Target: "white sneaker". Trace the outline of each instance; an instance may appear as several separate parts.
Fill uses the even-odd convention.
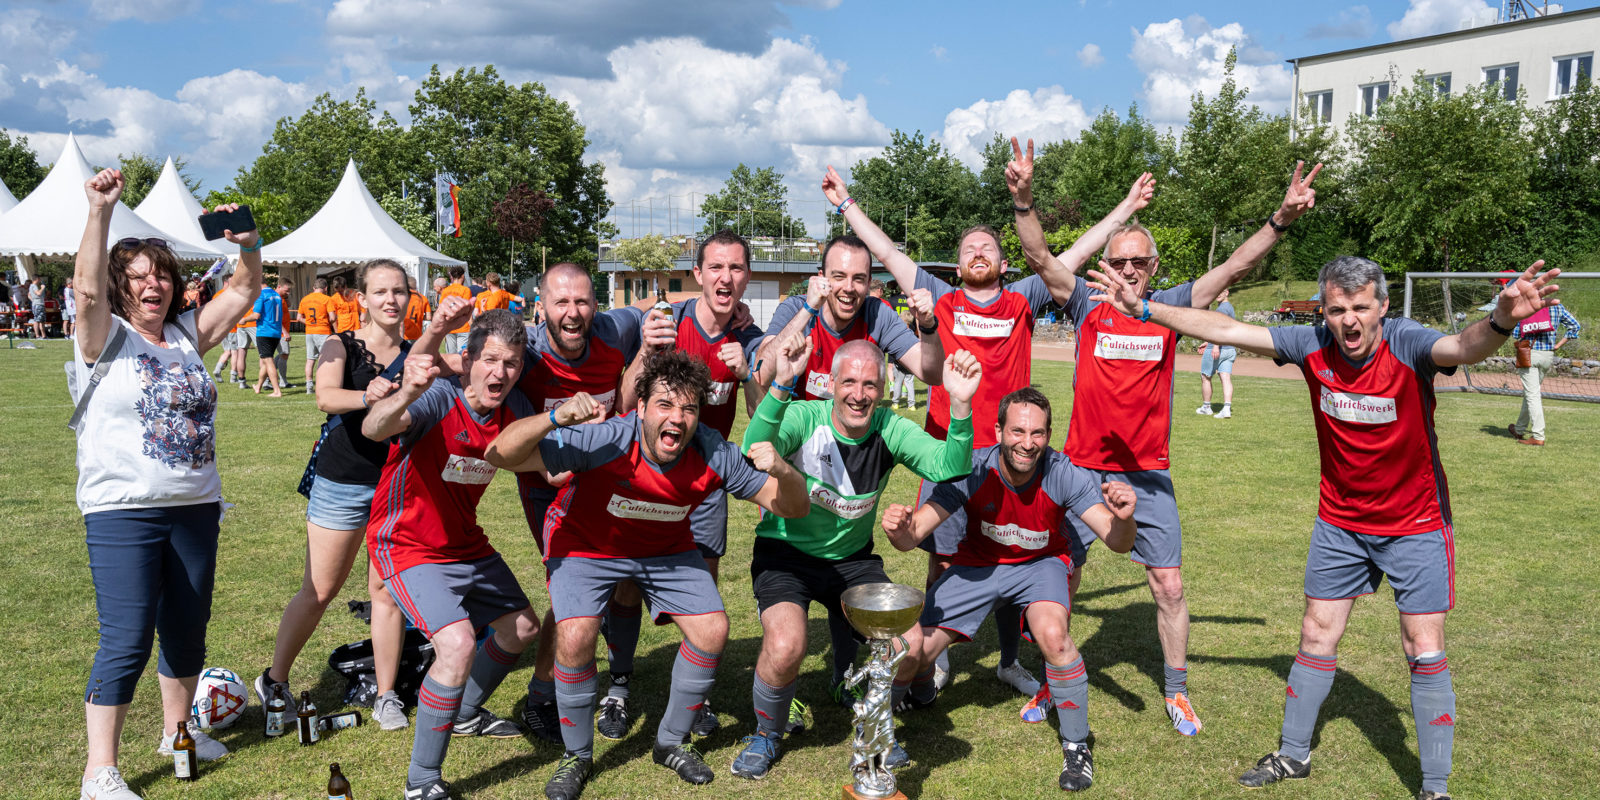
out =
[[[997,667],[996,674],[999,680],[1011,686],[1023,695],[1031,698],[1039,692],[1040,684],[1019,661],[1014,661],[1010,665]]]
[[[229,750],[221,743],[211,737],[192,720],[188,726],[190,735],[194,739],[196,747],[196,756],[199,761],[206,762],[215,761],[229,754]],[[174,754],[172,743],[176,733],[163,735],[158,748],[158,754],[166,756],[170,756]]]
[[[1208,403],[1197,408],[1195,413],[1199,415],[1210,415],[1214,414],[1212,406]]]
[[[1220,412],[1215,413],[1215,418],[1220,419],[1226,419],[1231,417],[1231,405],[1224,405]]]
[[[116,767],[106,766],[97,770],[93,778],[83,779],[80,794],[80,800],[143,800],[140,796],[130,789]]]

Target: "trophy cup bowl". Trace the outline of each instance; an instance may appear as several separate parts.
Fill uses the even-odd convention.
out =
[[[924,592],[899,584],[881,583],[859,585],[846,590],[841,597],[841,605],[847,619],[859,633],[871,640],[890,640],[903,634],[919,619],[924,603]]]

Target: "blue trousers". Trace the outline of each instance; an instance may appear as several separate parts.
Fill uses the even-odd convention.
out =
[[[84,700],[95,705],[127,705],[151,653],[154,637],[160,633],[159,674],[168,677],[197,676],[203,668],[206,630],[209,619],[215,573],[221,508],[219,502],[188,506],[105,511],[85,515],[86,536],[98,616],[100,638]]]

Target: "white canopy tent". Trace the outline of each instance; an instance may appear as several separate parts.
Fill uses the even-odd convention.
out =
[[[168,157],[158,180],[144,199],[134,210],[141,218],[162,230],[193,243],[213,256],[237,256],[238,248],[230,244],[225,250],[219,243],[227,244],[226,240],[207,241],[197,219],[205,210],[192,194],[179,175],[172,158]]]
[[[280,240],[268,244],[262,249],[263,263],[288,267],[312,267],[316,274],[326,274],[379,257],[393,258],[415,278],[419,291],[427,291],[427,265],[462,266],[466,263],[433,250],[407,231],[381,208],[359,176],[355,163],[351,159],[339,184],[325,205],[307,222]],[[311,274],[299,274],[295,282],[298,294],[305,294]]]
[[[2,178],[0,181],[0,215],[2,215],[18,204],[18,201],[5,184]]]
[[[88,201],[83,185],[95,174],[73,136],[69,134],[61,155],[38,187],[14,207],[0,216],[0,256],[16,256],[20,277],[27,277],[35,258],[70,258],[75,256],[81,242],[88,213]],[[119,201],[112,217],[107,243],[126,238],[160,238],[166,240],[180,258],[188,260],[213,260],[217,254],[152,225]]]

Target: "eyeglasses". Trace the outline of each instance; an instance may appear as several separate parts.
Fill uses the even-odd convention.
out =
[[[171,247],[166,240],[160,238],[154,237],[142,239],[135,237],[129,237],[118,240],[113,247],[120,247],[126,249],[133,249],[138,247],[142,244],[165,248]]]
[[[1155,262],[1156,257],[1143,257],[1121,258],[1108,259],[1107,262],[1113,269],[1120,269],[1126,266],[1131,265],[1138,269],[1145,269]]]

